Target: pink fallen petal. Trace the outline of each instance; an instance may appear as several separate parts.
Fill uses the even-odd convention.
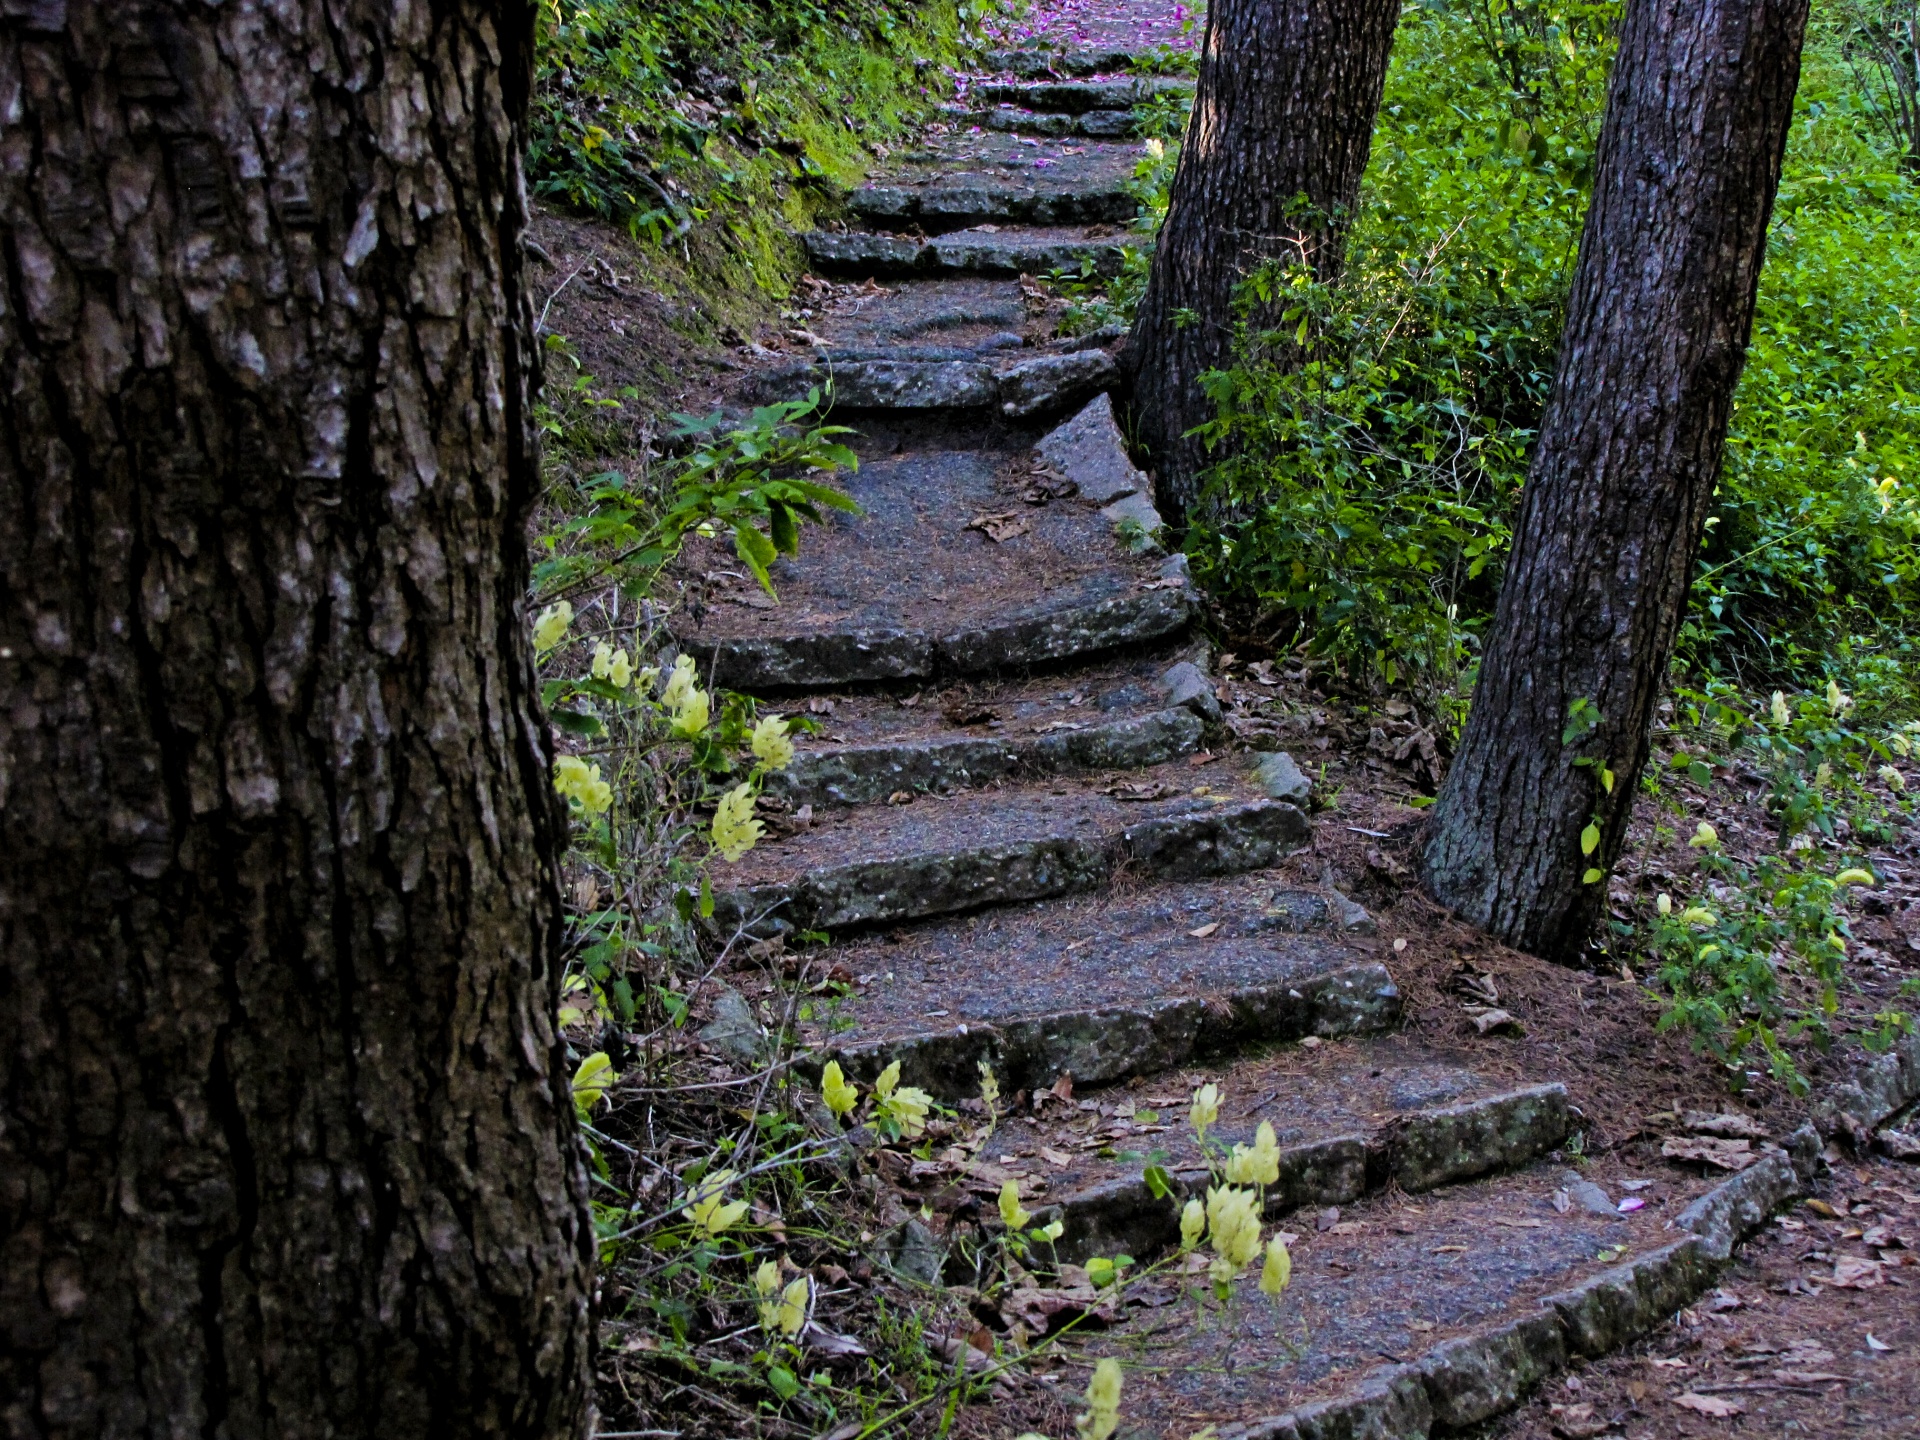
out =
[[[1636,1196],[1626,1198],[1620,1201],[1617,1207],[1619,1213],[1629,1213],[1644,1208],[1645,1200]]]

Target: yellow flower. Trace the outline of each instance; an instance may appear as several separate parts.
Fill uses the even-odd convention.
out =
[[[619,1078],[606,1052],[594,1052],[582,1060],[571,1081],[572,1096],[583,1120],[601,1100],[605,1099],[611,1087]]]
[[[1848,867],[1835,876],[1835,883],[1841,885],[1856,885],[1870,887],[1876,884],[1876,878],[1872,872],[1861,867]]]
[[[897,1086],[901,1075],[901,1063],[896,1060],[886,1066],[874,1082],[876,1096],[883,1101],[889,1097]]]
[[[880,1109],[897,1123],[906,1138],[916,1138],[925,1132],[928,1113],[932,1104],[932,1097],[922,1089],[902,1086],[881,1100]]]
[[[1256,1258],[1260,1249],[1260,1224],[1255,1191],[1231,1186],[1216,1186],[1209,1189],[1206,1204],[1210,1241],[1216,1256],[1209,1273],[1217,1282],[1230,1280]]]
[[[1272,1185],[1277,1183],[1279,1172],[1279,1153],[1275,1132],[1270,1122],[1262,1121],[1257,1131],[1255,1142],[1251,1147],[1236,1143],[1226,1168],[1226,1177],[1230,1183],[1238,1185]]]
[[[822,1070],[821,1091],[824,1102],[835,1116],[845,1116],[858,1105],[859,1093],[857,1087],[846,1081],[841,1067],[837,1061],[829,1061]]]
[[[1832,780],[1832,768],[1830,763],[1822,761],[1817,767],[1815,772],[1814,781],[1816,788],[1825,788]]]
[[[1718,849],[1720,842],[1717,831],[1709,822],[1702,821],[1697,824],[1695,833],[1688,842],[1690,847],[1704,849]]]
[[[1772,720],[1775,725],[1785,727],[1790,721],[1790,713],[1786,700],[1782,691],[1777,690],[1772,694],[1770,711]]]
[[[1889,734],[1888,743],[1893,752],[1899,757],[1906,758],[1912,754],[1913,747],[1910,739],[1906,734],[1896,731]]]
[[[710,697],[707,691],[694,689],[685,695],[680,704],[673,709],[669,732],[676,738],[692,739],[704,732],[710,720]]]
[[[1659,915],[1664,916],[1670,915],[1672,911],[1672,901],[1669,894],[1662,892],[1656,898],[1656,909]]]
[[[1190,1121],[1198,1138],[1204,1139],[1207,1130],[1218,1121],[1220,1096],[1217,1084],[1209,1083],[1198,1087],[1194,1093],[1190,1110]]]
[[[989,1062],[982,1060],[977,1065],[981,1078],[981,1100],[991,1110],[996,1106],[1000,1096],[1000,1092],[996,1076]]]
[[[1680,917],[1682,923],[1703,928],[1710,928],[1718,923],[1717,916],[1707,908],[1694,906],[1683,911]]]
[[[1064,1233],[1064,1223],[1057,1218],[1035,1232],[1036,1238],[1048,1243],[1056,1242]]]
[[[1201,1200],[1194,1198],[1187,1201],[1182,1211],[1180,1219],[1181,1243],[1180,1248],[1182,1253],[1190,1252],[1197,1246],[1205,1230],[1206,1212]]]
[[[1269,1239],[1259,1284],[1261,1291],[1269,1296],[1278,1297],[1284,1292],[1290,1282],[1291,1272],[1291,1256],[1280,1235],[1276,1234]]]
[[[1108,1440],[1118,1427],[1123,1375],[1117,1359],[1106,1357],[1097,1362],[1086,1393],[1087,1412],[1075,1421],[1076,1428],[1083,1440]]]
[[[735,1225],[746,1213],[749,1207],[746,1201],[724,1202],[724,1190],[736,1177],[733,1171],[724,1169],[711,1172],[695,1185],[693,1202],[681,1212],[704,1238],[713,1238]]]
[[[780,1333],[789,1337],[797,1336],[806,1324],[811,1306],[812,1286],[809,1277],[801,1276],[788,1283],[782,1293],[776,1312],[776,1325]]]
[[[696,687],[697,675],[695,663],[691,656],[682,654],[675,661],[661,696],[661,702],[669,711],[677,711]]]
[[[556,647],[564,638],[573,620],[573,608],[569,602],[563,600],[546,607],[536,619],[533,636],[537,654],[543,655]]]
[[[1876,771],[1880,779],[1892,789],[1899,791],[1904,791],[1906,784],[1903,773],[1891,765],[1883,765]]]
[[[634,668],[626,650],[623,648],[615,651],[609,666],[607,678],[616,688],[625,689],[631,684],[634,676]]]
[[[554,787],[557,792],[568,798],[571,804],[590,817],[605,813],[611,806],[613,798],[611,786],[602,779],[599,766],[591,765],[575,756],[561,756],[556,759],[554,766]]]
[[[591,673],[594,678],[603,680],[607,678],[611,663],[613,652],[612,646],[608,642],[602,641],[597,643],[593,652],[591,664]]]
[[[998,1200],[999,1213],[1004,1225],[1010,1230],[1023,1229],[1033,1217],[1020,1204],[1017,1181],[1008,1178],[1000,1189]]]
[[[764,830],[762,823],[753,817],[754,795],[750,784],[743,783],[723,795],[718,803],[711,827],[712,843],[726,861],[735,863],[756,844]]]
[[[780,770],[785,768],[793,761],[794,745],[788,737],[786,723],[780,716],[766,716],[758,721],[752,734],[751,747],[753,755],[769,770]]]
[[[1843,693],[1835,680],[1830,678],[1827,685],[1826,700],[1830,713],[1836,717],[1843,715],[1853,707],[1853,699]]]

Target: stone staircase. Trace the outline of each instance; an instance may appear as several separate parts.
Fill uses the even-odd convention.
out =
[[[1063,1220],[1060,1259],[1166,1255],[1178,1242],[1177,1205],[1208,1173],[1184,1118],[1195,1083],[1221,1086],[1223,1143],[1273,1123],[1283,1151],[1266,1218],[1297,1233],[1294,1286],[1276,1306],[1251,1285],[1226,1310],[1173,1293],[1126,1309],[1081,1349],[1127,1362],[1130,1435],[1420,1436],[1478,1425],[1571,1358],[1623,1344],[1696,1295],[1740,1234],[1801,1182],[1784,1153],[1719,1188],[1670,1172],[1634,1189],[1644,1204],[1619,1211],[1631,1175],[1616,1163],[1577,1165],[1582,1121],[1556,1075],[1495,1074],[1403,1036],[1390,948],[1362,909],[1336,890],[1285,884],[1272,867],[1312,841],[1308,779],[1282,758],[1226,751],[1185,559],[1162,551],[1148,481],[1130,460],[1110,404],[1112,333],[1058,341],[1019,276],[1118,264],[1139,144],[1123,139],[1130,105],[1181,80],[1125,72],[1120,53],[1011,54],[965,91],[976,110],[850,198],[856,228],[804,237],[816,270],[851,284],[806,321],[814,355],[755,375],[748,399],[786,398],[828,380],[863,461],[847,485],[865,512],[809,530],[800,557],[773,567],[780,603],[771,606],[719,540],[689,550],[675,638],[717,681],[818,726],[767,793],[776,831],[738,864],[715,866],[716,922],[768,941],[830,937],[819,959],[851,992],[806,1020],[804,1071],[834,1058],[858,1081],[898,1059],[905,1080],[950,1103],[978,1102],[981,1063],[992,1065],[1011,1110],[957,1185],[928,1166],[936,1260],[922,1278],[956,1280],[965,1240],[996,1225],[990,1194],[1011,1177],[1034,1212]],[[1169,1176],[1171,1199],[1142,1178],[1149,1162]]]

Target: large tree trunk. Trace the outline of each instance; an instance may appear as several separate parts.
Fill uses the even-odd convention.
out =
[[[1234,327],[1231,300],[1235,285],[1262,262],[1276,257],[1305,260],[1323,280],[1334,276],[1368,156],[1401,0],[1215,0],[1208,12],[1196,97],[1128,353],[1135,431],[1151,452],[1163,511],[1177,517],[1193,506],[1206,448],[1186,433],[1213,416],[1199,377],[1230,362]]]
[[[1439,900],[1512,945],[1554,958],[1577,958],[1602,908],[1605,880],[1583,881],[1588,870],[1607,871],[1623,840],[1649,743],[1650,723],[1684,610],[1751,326],[1765,242],[1797,85],[1808,0],[1630,0],[1623,24],[1557,374],[1516,529],[1514,545],[1461,747],[1437,801],[1421,862],[1426,881]],[[1598,709],[1599,727],[1563,744],[1576,700]],[[1599,844],[1583,855],[1581,833],[1597,818]]]
[[[0,1133],[0,1422],[9,1436],[563,1436],[589,1420],[591,1232],[555,1006],[561,930],[555,870],[561,839],[524,620],[525,524],[538,482],[528,406],[537,368],[520,252],[532,11],[473,0],[292,0],[274,5],[10,0],[0,19],[0,374],[0,1035],[7,1070]]]

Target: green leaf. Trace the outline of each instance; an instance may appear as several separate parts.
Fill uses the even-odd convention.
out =
[[[1583,873],[1582,884],[1593,884],[1603,879],[1603,871],[1597,868],[1589,868]]]
[[[715,902],[709,877],[703,872],[700,883],[698,911],[701,918],[710,920],[715,912]]]
[[[774,543],[749,523],[741,522],[734,526],[736,552],[769,596],[775,595],[767,568],[779,555]]]
[[[565,733],[586,737],[600,737],[607,733],[603,722],[591,714],[565,709],[551,709],[548,718]]]
[[[799,1390],[800,1384],[793,1372],[783,1365],[773,1364],[768,1367],[768,1383],[782,1401],[790,1400]]]
[[[1601,833],[1598,824],[1591,821],[1582,831],[1580,837],[1581,853],[1585,855],[1592,855],[1600,843]]]
[[[1689,763],[1687,768],[1690,778],[1697,784],[1704,787],[1712,783],[1713,775],[1711,767],[1704,763],[1696,760]]]
[[[1163,1166],[1156,1164],[1145,1167],[1143,1178],[1151,1194],[1158,1199],[1164,1199],[1173,1195],[1175,1191],[1171,1176]]]
[[[797,553],[799,541],[798,526],[790,509],[778,500],[769,501],[769,529],[773,545],[778,554],[790,556]]]

